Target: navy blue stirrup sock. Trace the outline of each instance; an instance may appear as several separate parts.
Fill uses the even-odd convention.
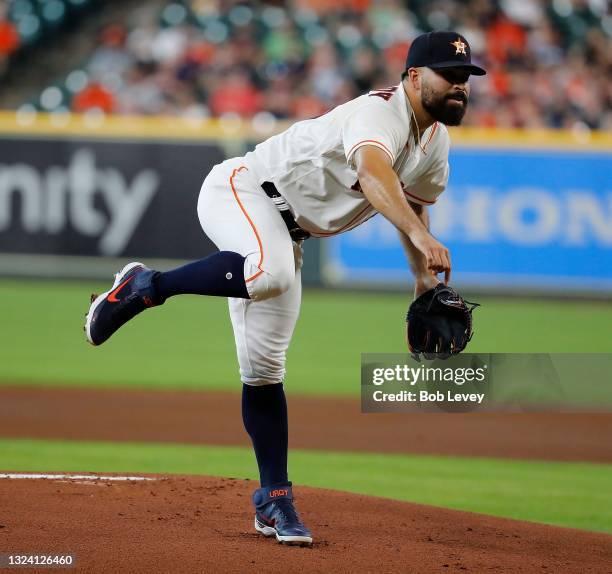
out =
[[[244,257],[237,253],[228,251],[221,251],[204,258],[169,271],[156,273],[153,280],[157,295],[163,300],[169,297],[180,294],[193,294],[232,297],[249,299],[244,276]]]
[[[250,436],[253,444],[259,469],[261,486],[288,483],[287,462],[288,440],[288,426],[287,407],[283,383],[258,386],[243,384],[242,405],[242,413],[245,428]]]

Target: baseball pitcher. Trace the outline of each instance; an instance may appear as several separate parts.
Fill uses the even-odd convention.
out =
[[[400,84],[371,92],[348,102],[315,119],[302,121],[258,145],[254,151],[215,166],[203,181],[196,210],[203,229],[220,251],[208,257],[166,272],[152,270],[138,262],[129,263],[116,276],[111,289],[92,299],[85,325],[87,340],[95,346],[104,343],[117,329],[147,308],[163,304],[168,298],[185,293],[228,297],[243,390],[242,410],[245,429],[251,437],[259,469],[261,486],[253,495],[256,530],[287,544],[311,545],[313,536],[297,514],[287,470],[288,422],[284,390],[285,358],[300,308],[301,291],[300,268],[303,242],[310,237],[326,237],[349,231],[379,213],[397,228],[415,278],[415,299],[408,316],[408,342],[413,354],[451,354],[463,350],[471,334],[470,314],[460,296],[448,286],[451,275],[450,253],[428,230],[428,207],[434,204],[447,185],[449,138],[446,126],[460,125],[468,104],[470,75],[485,75],[485,71],[472,63],[467,39],[454,32],[433,32],[417,37],[411,45]]]

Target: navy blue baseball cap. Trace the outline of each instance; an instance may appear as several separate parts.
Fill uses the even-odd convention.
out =
[[[408,53],[406,63],[406,69],[413,67],[428,67],[434,69],[455,68],[468,69],[471,75],[486,75],[486,70],[471,63],[471,51],[467,40],[460,34],[448,31],[433,31],[419,36],[413,40]]]

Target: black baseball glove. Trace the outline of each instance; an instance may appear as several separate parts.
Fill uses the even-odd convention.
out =
[[[463,351],[473,335],[472,324],[472,311],[479,304],[466,301],[453,289],[440,282],[436,287],[420,295],[410,306],[406,318],[407,326],[407,341],[411,352],[417,360],[422,353],[425,359],[445,358]]]

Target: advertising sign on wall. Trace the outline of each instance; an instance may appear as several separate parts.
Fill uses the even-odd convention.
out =
[[[224,151],[213,143],[201,143],[137,141],[121,141],[37,139],[0,139],[0,252],[14,254],[43,254],[93,256],[177,258],[184,259],[203,257],[215,249],[199,225],[196,210],[197,197],[203,180],[213,165],[225,159]]]
[[[453,267],[453,284],[462,286],[589,291],[605,289],[612,291],[612,154],[604,152],[583,152],[532,150],[499,150],[463,148],[451,151],[449,187],[434,206],[429,207],[432,233],[450,249]],[[378,215],[361,227],[327,241],[325,276],[330,283],[353,285],[358,283],[400,285],[411,281],[406,261],[395,230],[382,216]]]

